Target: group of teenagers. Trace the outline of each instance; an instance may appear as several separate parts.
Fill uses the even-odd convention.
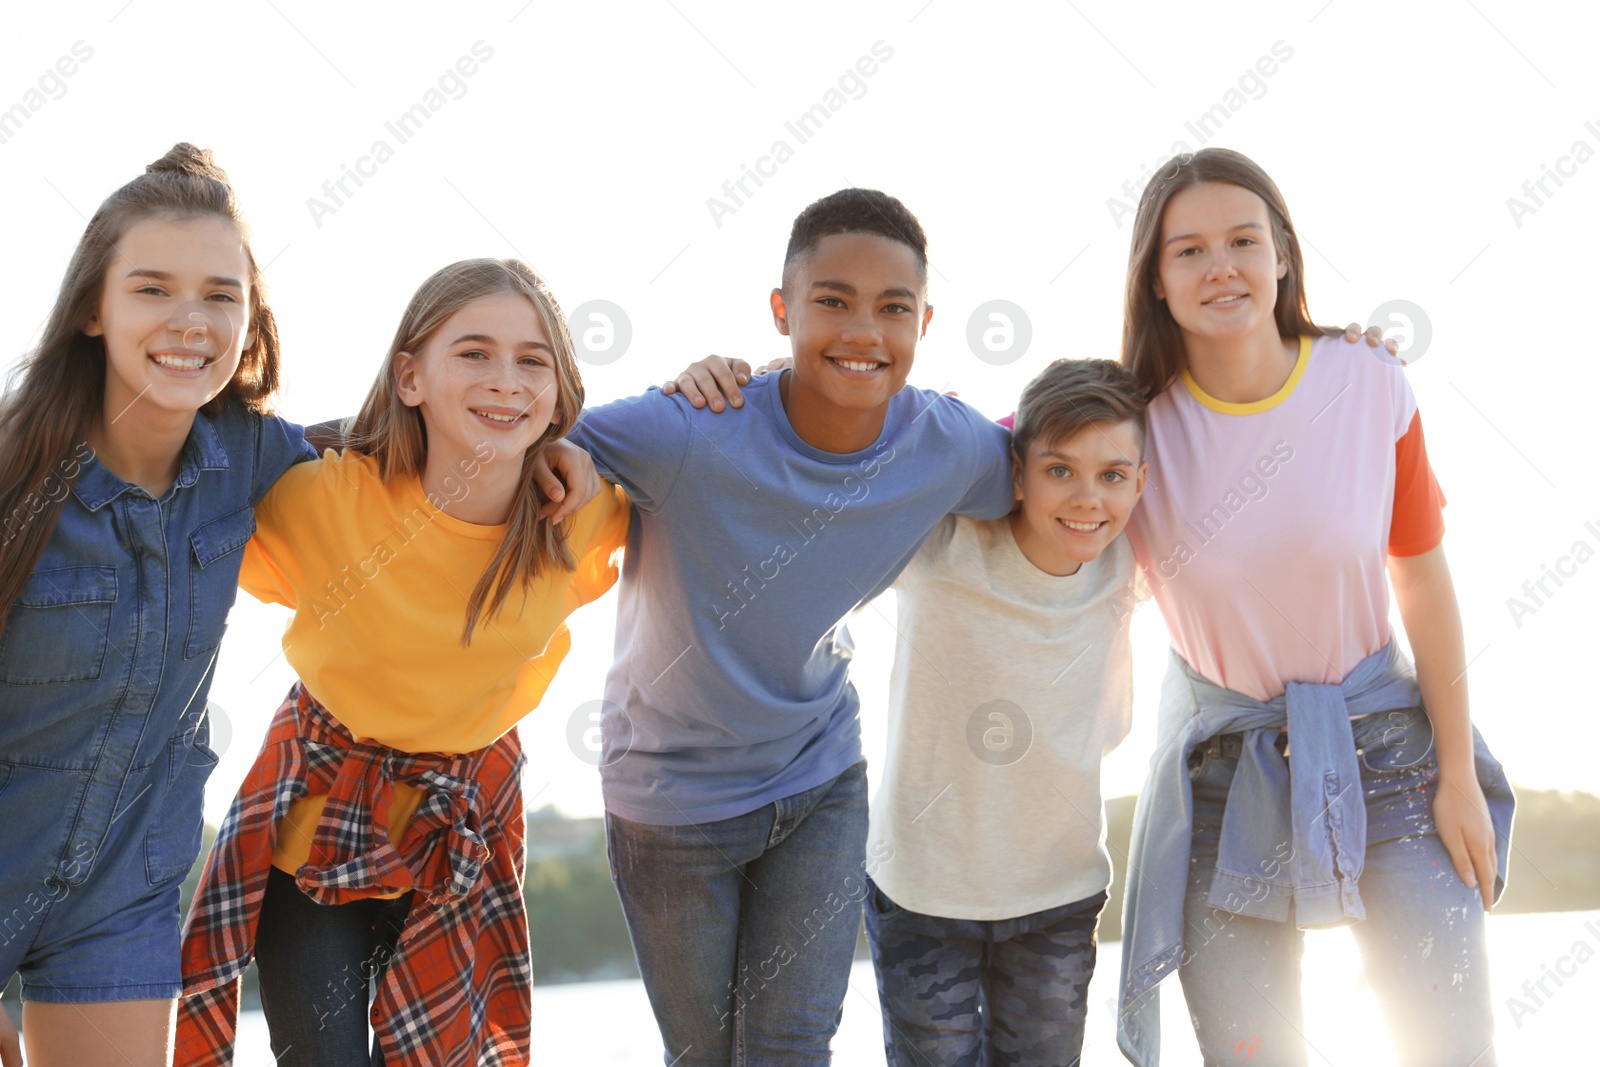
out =
[[[278,1065],[503,1065],[543,1062],[531,1017],[519,721],[536,709],[570,645],[565,616],[619,584],[615,658],[605,683],[601,763],[609,862],[668,1065],[829,1063],[863,911],[877,976],[887,1062],[898,1067],[1078,1064],[1096,959],[1095,926],[1110,884],[1099,767],[1131,724],[1131,611],[1153,598],[1172,641],[1151,762],[1130,845],[1116,1023],[1121,1052],[1138,1066],[1160,1062],[1158,987],[1176,972],[1206,1064],[1304,1065],[1300,964],[1304,929],[1351,923],[1401,1063],[1461,1067],[1494,1063],[1484,917],[1505,882],[1513,794],[1469,719],[1461,622],[1441,545],[1443,505],[1404,368],[1375,336],[1315,326],[1307,310],[1300,246],[1279,188],[1247,157],[1215,147],[1173,159],[1144,188],[1132,234],[1121,359],[1056,359],[1029,384],[1002,425],[949,396],[905,384],[930,318],[926,235],[903,203],[874,189],[843,189],[796,217],[770,311],[791,352],[764,371],[710,356],[661,389],[588,409],[565,315],[544,279],[519,260],[462,260],[433,273],[413,295],[357,415],[307,430],[270,413],[280,374],[278,332],[235,193],[208,153],[182,143],[106,200],[86,227],[44,329],[0,404],[0,812],[0,985],[21,974],[22,1034],[0,1013],[0,1066],[129,1065],[232,1063],[243,972],[253,958]],[[221,828],[182,930],[179,893],[200,849],[203,787],[215,764],[205,707],[228,612],[239,588],[293,610],[282,647],[297,675]],[[885,765],[869,808],[848,617],[892,587],[898,607]],[[1388,625],[1390,583],[1415,664]]]

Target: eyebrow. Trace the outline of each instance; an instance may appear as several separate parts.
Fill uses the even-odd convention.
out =
[[[1243,229],[1251,229],[1264,232],[1266,228],[1257,222],[1248,222],[1238,224],[1230,228],[1230,232]],[[1200,235],[1194,234],[1180,234],[1169,238],[1163,242],[1163,247],[1179,241],[1195,239]]]
[[[450,343],[451,346],[465,342],[494,344],[497,340],[491,336],[480,334],[469,334],[460,336]],[[529,340],[519,343],[523,347],[532,347],[542,349],[553,354],[553,349],[549,344],[538,341]]]
[[[1047,449],[1039,454],[1041,458],[1051,458],[1063,460],[1072,463],[1078,462],[1077,457],[1051,449]],[[1103,465],[1109,467],[1129,467],[1133,465],[1132,461],[1125,458],[1120,458]]]
[[[152,268],[135,268],[126,275],[125,279],[142,277],[165,281],[169,281],[174,277],[171,273]],[[210,276],[205,279],[205,284],[228,286],[240,289],[244,288],[244,284],[237,279],[224,276]]]
[[[857,295],[857,289],[849,283],[841,280],[833,279],[821,279],[811,282],[810,289],[826,289],[836,291],[852,297]],[[879,299],[893,297],[902,299],[917,300],[917,293],[912,289],[901,286],[886,288],[879,295]]]

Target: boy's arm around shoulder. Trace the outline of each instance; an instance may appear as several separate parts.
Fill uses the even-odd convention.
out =
[[[971,467],[966,494],[953,509],[954,513],[984,519],[996,519],[1009,514],[1013,509],[1015,501],[1011,467],[1011,432],[953,396],[939,395],[932,403],[952,405],[968,428]]]
[[[690,425],[687,402],[664,395],[660,389],[653,387],[643,394],[584,409],[566,440],[589,453],[602,477],[624,488],[631,503],[646,512],[658,510],[673,493],[689,455],[695,429]]]

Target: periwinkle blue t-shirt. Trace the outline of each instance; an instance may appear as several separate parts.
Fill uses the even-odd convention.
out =
[[[591,454],[602,475],[625,487],[635,506],[622,577],[614,663],[607,680],[602,725],[602,783],[607,810],[628,820],[658,825],[683,825],[731,818],[827,782],[861,759],[857,694],[847,678],[852,646],[843,622],[855,608],[887,588],[935,526],[949,512],[996,519],[1013,505],[1008,432],[954,398],[908,386],[891,399],[879,440],[859,452],[838,455],[809,446],[793,431],[780,399],[778,373],[745,386],[745,408],[718,415],[656,390],[585,411],[569,438]]]

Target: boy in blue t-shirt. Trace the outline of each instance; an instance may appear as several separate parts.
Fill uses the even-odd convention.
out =
[[[613,873],[669,1064],[726,1066],[736,1048],[749,1062],[826,1062],[845,993],[863,898],[878,857],[866,857],[867,815],[857,696],[847,677],[851,644],[842,620],[892,582],[926,537],[949,512],[990,519],[1009,514],[1012,502],[1008,433],[955,399],[904,385],[931,312],[926,300],[927,244],[919,223],[899,201],[880,192],[850,188],[817,201],[796,219],[771,307],[776,328],[790,338],[793,368],[746,387],[743,418],[725,419],[658,390],[588,410],[569,436],[636,505],[621,584],[615,661],[606,683],[601,772]]]

